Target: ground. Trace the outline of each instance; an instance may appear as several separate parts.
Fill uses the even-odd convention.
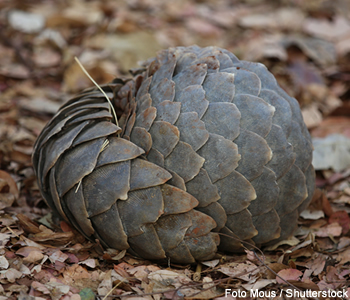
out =
[[[350,296],[350,218],[350,160],[349,147],[350,141],[350,2],[346,0],[283,0],[219,0],[163,1],[159,0],[103,1],[74,0],[70,1],[19,1],[1,0],[0,5],[0,281],[0,299],[110,299],[132,295],[129,299],[191,299],[234,298],[265,299],[297,299],[299,295],[313,300],[320,296],[346,298],[346,291]],[[100,84],[108,82],[117,76],[126,76],[129,69],[137,67],[137,63],[154,56],[159,49],[193,44],[204,46],[213,45],[228,49],[241,59],[263,62],[276,77],[280,85],[299,101],[305,121],[314,139],[315,155],[314,164],[317,170],[317,189],[311,205],[300,217],[299,228],[294,238],[264,250],[247,251],[243,254],[221,256],[217,259],[194,266],[159,265],[133,257],[123,252],[102,249],[99,245],[88,242],[66,223],[52,224],[49,210],[40,195],[31,163],[31,155],[34,142],[43,127],[61,105],[77,92],[92,85],[74,59],[76,55],[92,77]],[[325,295],[309,293],[332,291]]]

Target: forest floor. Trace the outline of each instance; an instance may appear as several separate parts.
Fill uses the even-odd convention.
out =
[[[178,1],[144,0],[119,1],[75,0],[70,1],[0,0],[0,284],[0,299],[33,299],[78,300],[126,298],[132,299],[296,299],[306,291],[324,291],[328,294],[306,294],[305,299],[350,299],[350,152],[350,0],[284,0],[276,1],[258,0]],[[92,85],[73,58],[77,56],[92,77],[100,84],[108,82],[117,76],[124,76],[141,61],[153,57],[158,50],[169,47],[193,45],[205,46],[213,45],[228,49],[240,59],[263,62],[276,77],[282,88],[299,101],[305,121],[314,139],[317,190],[310,206],[301,216],[296,237],[265,250],[232,255],[222,254],[221,258],[193,266],[158,264],[131,256],[124,252],[105,250],[85,239],[64,222],[55,226],[50,221],[50,212],[39,192],[31,162],[32,147],[40,131],[61,105],[77,92]],[[226,298],[225,289],[232,289]]]

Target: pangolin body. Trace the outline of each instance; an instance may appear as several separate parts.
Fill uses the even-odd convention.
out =
[[[211,259],[219,249],[223,251],[238,251],[242,245],[239,239],[259,246],[285,239],[292,235],[296,227],[299,214],[309,203],[314,192],[315,175],[312,165],[312,144],[297,101],[286,94],[278,85],[273,75],[261,64],[238,60],[231,52],[220,48],[191,46],[172,48],[161,52],[128,80],[118,79],[102,87],[112,102],[118,118],[118,124],[103,94],[96,88],[86,90],[63,105],[39,136],[33,154],[33,163],[42,195],[50,207],[73,225],[90,240],[98,239],[106,248],[127,249],[131,253],[147,259],[169,259],[174,262],[185,263]]]

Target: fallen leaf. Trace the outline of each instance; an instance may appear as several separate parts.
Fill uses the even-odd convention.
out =
[[[239,278],[246,281],[250,281],[253,278],[259,273],[259,268],[255,265],[249,262],[245,263],[230,263],[226,264],[218,269],[219,271],[228,276],[235,278]]]
[[[186,276],[173,271],[165,270],[156,270],[158,271],[151,272],[148,276],[149,280],[150,280],[155,283],[154,290],[152,291],[157,292],[161,292],[170,288],[177,288],[183,285],[184,284],[188,284],[193,281],[192,280]]]
[[[281,277],[287,281],[294,280],[298,281],[303,274],[301,271],[294,269],[284,269],[280,271],[279,270],[278,274],[280,277],[277,276],[276,279],[277,283],[284,284],[286,284],[287,283],[280,278]]]
[[[349,138],[350,138],[350,118],[348,117],[341,116],[338,116],[334,117],[329,117],[325,118],[319,126],[311,131],[312,136],[316,138],[323,138],[328,136],[332,134],[341,134]]]
[[[312,211],[308,209],[306,209],[300,213],[300,216],[305,219],[316,220],[322,218],[326,217],[325,216],[324,212],[322,210],[318,210]]]
[[[13,283],[18,279],[22,277],[23,273],[13,268],[10,268],[5,271],[6,272],[1,272],[0,277],[0,279],[6,279],[8,282]]]
[[[30,111],[37,112],[53,114],[57,112],[61,105],[61,103],[60,103],[43,98],[38,97],[34,99],[23,98],[19,100],[19,104],[18,105],[22,108]]]
[[[313,143],[314,147],[313,158],[312,164],[316,170],[321,170],[331,168],[337,172],[344,170],[350,167],[350,152],[347,150],[350,146],[350,138],[344,136],[340,134],[333,134],[323,138],[313,138]]]
[[[103,277],[102,280],[97,289],[98,294],[101,295],[107,295],[110,291],[112,289],[113,285],[111,278],[111,274],[112,270],[110,270],[106,272]]]
[[[335,47],[333,43],[324,40],[319,38],[308,37],[289,35],[283,39],[283,43],[285,47],[296,46],[309,58],[311,59],[319,65],[324,66],[330,65],[334,65],[337,59],[337,55]]]
[[[39,229],[39,225],[35,223],[35,222],[25,215],[21,214],[17,214],[16,218],[17,217],[18,218],[20,226],[22,227],[25,232],[30,233],[38,233],[42,231]]]
[[[337,223],[333,223],[323,227],[319,228],[316,232],[315,230],[315,236],[321,237],[325,237],[334,236],[332,237],[340,236],[342,232],[342,227]]]
[[[69,256],[68,255],[64,253],[59,250],[56,251],[52,254],[49,256],[50,261],[53,263],[57,262],[55,261],[63,262],[67,260]]]
[[[287,245],[294,246],[298,244],[299,244],[300,240],[293,236],[287,240],[283,240],[273,245],[265,247],[264,249],[267,251],[272,251],[276,249],[281,245]]]
[[[275,284],[277,281],[274,279],[259,279],[259,280],[252,284],[242,284],[243,287],[247,290],[258,290],[262,289],[271,284]]]
[[[39,32],[44,27],[45,23],[45,18],[41,15],[23,11],[17,10],[11,10],[8,15],[8,19],[10,24],[14,29],[22,31],[28,33],[32,33]]]
[[[324,269],[326,264],[327,256],[324,255],[320,253],[318,254],[317,254],[316,258],[312,258],[309,262],[307,262],[306,266],[311,272],[311,274],[313,274],[316,276],[320,274]]]
[[[36,242],[42,242],[49,243],[52,245],[63,245],[73,240],[74,236],[73,232],[54,233],[46,232],[41,232],[34,235],[33,234],[32,240]]]
[[[266,270],[267,276],[267,277],[269,280],[274,279],[276,279],[276,274],[274,273],[277,273],[284,269],[288,269],[290,267],[281,263],[271,263],[267,265],[270,268]],[[260,281],[259,279],[258,283]]]
[[[0,269],[8,269],[9,265],[9,263],[5,256],[0,256]]]
[[[36,47],[34,53],[33,60],[35,63],[37,67],[42,68],[54,67],[59,65],[61,61],[61,55],[56,51],[48,47]]]
[[[348,213],[344,211],[336,211],[338,212],[334,212],[329,218],[329,223],[338,223],[342,228],[342,232],[344,235],[349,231],[350,227],[350,219]]]
[[[239,24],[244,27],[265,29],[268,28],[272,29],[283,28],[290,30],[295,30],[300,28],[303,23],[304,15],[302,11],[298,9],[286,8],[282,8],[272,12],[268,13],[256,14],[251,14],[243,17],[239,20]]]
[[[52,298],[52,300],[60,300],[62,296],[68,294],[68,293],[70,290],[70,286],[64,284],[59,282],[52,281],[45,284],[45,287],[50,291],[50,295]]]
[[[206,37],[216,37],[221,35],[222,34],[222,30],[213,24],[209,23],[208,20],[204,20],[200,18],[189,18],[186,23],[186,27],[190,30],[196,33]]]
[[[28,247],[23,247],[16,251],[16,254],[25,257],[29,256],[31,252],[35,251],[38,252],[42,252],[40,248],[32,246],[26,246]]]
[[[83,264],[91,268],[96,268],[96,260],[91,258],[87,259],[83,261],[80,261],[79,264]]]
[[[120,62],[120,69],[125,72],[130,69],[135,67],[138,61],[144,61],[154,56],[155,53],[161,48],[154,34],[142,31],[138,31],[127,35],[117,34],[99,34],[86,39],[84,43],[86,47],[92,47],[98,49],[108,49],[116,60]]]
[[[302,115],[307,128],[311,128],[315,127],[321,123],[323,118],[321,113],[319,109],[318,110],[318,105],[314,104],[309,105],[309,106],[302,108]]]
[[[336,16],[333,21],[329,21],[325,19],[314,19],[310,18],[305,21],[303,25],[305,31],[310,34],[323,38],[330,41],[335,41],[340,40],[344,37],[350,34],[350,25],[349,21],[345,18],[341,16]]]
[[[14,195],[16,199],[17,199],[19,195],[19,191],[16,183],[12,176],[8,173],[6,171],[0,170],[0,179],[4,180],[8,186],[8,190],[6,191]],[[0,188],[0,193],[3,192]]]
[[[41,251],[36,251],[34,250],[30,252],[29,253],[23,260],[24,262],[29,263],[34,263],[40,261],[44,258],[44,253],[43,255]]]
[[[31,287],[38,291],[42,292],[44,294],[50,294],[50,292],[47,287],[43,284],[37,281],[33,281],[31,285]]]
[[[345,248],[349,246],[350,244],[350,238],[348,237],[341,237],[338,244],[337,249],[340,250]]]
[[[220,261],[219,259],[216,259],[214,260],[201,262],[203,265],[213,268],[218,265]]]

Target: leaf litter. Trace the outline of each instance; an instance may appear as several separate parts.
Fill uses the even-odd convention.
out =
[[[67,3],[33,1],[30,6],[17,1],[0,3],[0,20],[5,26],[0,34],[0,243],[0,299],[16,299],[20,296],[41,299],[79,300],[124,298],[135,299],[225,299],[225,288],[237,291],[261,290],[267,292],[285,289],[322,291],[332,289],[350,291],[350,232],[350,163],[345,159],[348,154],[346,144],[350,135],[350,75],[350,8],[347,1],[294,1],[288,7],[265,0],[253,1],[198,1],[180,1],[163,3],[157,0],[113,1],[95,1],[74,0]],[[317,163],[317,191],[310,206],[301,216],[295,237],[264,249],[263,254],[257,249],[243,253],[221,254],[213,260],[193,266],[187,265],[159,264],[134,257],[122,251],[102,248],[99,244],[89,242],[69,225],[52,217],[39,192],[31,165],[31,152],[36,137],[55,111],[76,92],[92,84],[74,61],[76,55],[99,85],[108,82],[116,76],[126,75],[128,69],[136,67],[139,62],[153,56],[161,48],[192,44],[203,46],[214,45],[229,49],[241,59],[263,62],[273,72],[282,88],[299,100],[304,119],[313,137],[325,145],[334,133],[342,138],[332,140],[332,147],[321,146],[323,166]]]

